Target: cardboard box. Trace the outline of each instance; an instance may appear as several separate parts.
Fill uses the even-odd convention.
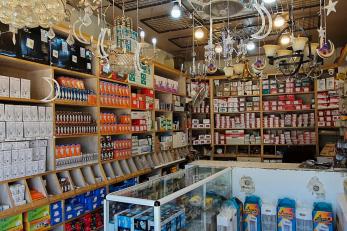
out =
[[[19,78],[16,78],[10,77],[10,98],[20,98],[21,89],[20,84],[21,82]]]
[[[9,97],[10,95],[10,82],[9,77],[5,76],[1,76],[0,74],[0,96],[3,97]]]
[[[26,99],[30,99],[31,97],[31,81],[27,79],[21,79],[20,82],[20,97]]]

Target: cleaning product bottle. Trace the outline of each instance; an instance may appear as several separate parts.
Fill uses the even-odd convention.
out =
[[[262,231],[276,231],[277,229],[277,214],[276,207],[275,203],[263,202],[261,208],[261,217]]]
[[[296,204],[294,200],[288,198],[278,199],[277,214],[277,219],[278,231],[295,231],[296,229],[295,210],[295,204]]]
[[[245,200],[244,207],[243,215],[244,221],[243,223],[244,227],[244,231],[261,231],[261,201],[259,197],[255,196],[247,196]]]
[[[313,204],[313,211],[312,215],[313,219],[313,231],[333,231],[334,229],[334,223],[332,206],[330,203],[322,202],[318,202]]]
[[[313,207],[308,205],[304,203],[298,202],[298,205],[296,209],[296,230],[299,231],[311,231],[313,230],[312,215]]]

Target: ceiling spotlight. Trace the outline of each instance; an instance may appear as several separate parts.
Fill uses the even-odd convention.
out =
[[[200,26],[197,30],[196,28],[194,35],[196,40],[197,39],[199,40],[202,39],[204,36],[204,32]]]
[[[271,4],[277,1],[275,0],[263,0],[263,2],[267,4]]]
[[[171,16],[176,19],[181,17],[181,10],[177,2],[175,3],[174,4],[174,5],[171,11]]]
[[[247,50],[250,51],[254,50],[256,47],[255,43],[253,41],[249,41],[246,46]]]
[[[290,39],[289,35],[283,35],[280,40],[281,45],[285,46],[289,45],[291,39]]]
[[[220,45],[222,44],[217,44],[215,47],[215,52],[218,54],[222,53],[223,49],[224,48]]]
[[[281,27],[285,24],[285,20],[282,15],[279,14],[275,17],[274,22],[274,26],[277,27]]]

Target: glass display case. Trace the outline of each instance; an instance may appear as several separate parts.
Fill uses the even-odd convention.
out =
[[[231,180],[231,168],[216,168],[208,167],[190,166],[185,169],[172,174],[148,181],[144,183],[119,191],[110,194],[106,196],[104,207],[105,230],[110,231],[148,231],[146,230],[162,231],[191,230],[208,231],[217,230],[217,215],[224,201],[230,199],[232,195]]]

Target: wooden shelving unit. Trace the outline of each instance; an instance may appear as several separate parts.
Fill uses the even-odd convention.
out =
[[[41,183],[45,179],[57,179],[46,183],[55,188],[58,193],[49,195],[47,186],[43,186],[46,198],[38,201],[32,201],[29,194],[29,199],[25,205],[21,206],[15,206],[11,196],[9,202],[11,208],[4,211],[0,212],[0,219],[5,218],[19,214],[59,201],[63,202],[67,199],[95,189],[106,187],[107,191],[109,186],[130,179],[151,174],[161,174],[162,169],[174,166],[178,167],[180,163],[184,162],[186,158],[180,158],[174,161],[169,162],[150,168],[138,169],[127,174],[124,170],[124,175],[117,174],[114,163],[119,160],[102,161],[101,156],[101,151],[100,140],[102,136],[118,136],[131,138],[132,134],[141,136],[152,135],[154,141],[157,134],[152,126],[149,131],[140,131],[118,132],[110,133],[100,132],[100,114],[103,110],[126,113],[131,113],[131,111],[147,111],[149,110],[132,109],[130,105],[126,107],[105,106],[100,104],[100,96],[99,87],[100,81],[104,81],[129,86],[130,89],[147,89],[154,90],[154,86],[146,86],[138,84],[109,79],[99,76],[99,67],[95,61],[94,74],[87,74],[46,65],[10,57],[0,55],[0,74],[5,75],[29,79],[32,81],[31,90],[31,99],[12,98],[0,97],[0,103],[9,104],[26,105],[49,106],[53,108],[54,117],[53,122],[53,135],[56,128],[55,113],[58,110],[77,111],[90,112],[97,123],[97,133],[74,135],[54,135],[50,138],[47,157],[47,170],[42,173],[17,178],[8,180],[0,181],[0,187],[2,184],[10,196],[8,185],[17,182],[25,182],[35,178]],[[62,100],[58,99],[53,102],[47,103],[39,101],[47,95],[50,89],[43,87],[47,84],[43,77],[54,78],[61,75],[76,78],[85,81],[88,88],[96,92],[97,98],[97,104],[90,104],[85,102],[79,101]],[[98,160],[92,163],[82,163],[73,167],[69,167],[62,169],[56,169],[56,157],[55,148],[56,144],[69,144],[70,143],[79,142],[90,151],[98,153]],[[172,79],[179,79],[180,83],[183,87],[184,92],[175,93],[160,92],[160,94],[165,94],[170,96],[179,95],[185,98],[185,85],[186,77],[181,75],[181,72],[157,63],[151,64],[152,71],[151,77],[153,82],[155,72],[165,75]],[[63,193],[57,181],[60,176],[65,176],[69,179],[73,187],[71,191]],[[155,155],[159,149],[153,141],[153,152],[140,154],[131,156],[132,159],[139,158],[143,156]],[[178,116],[186,119],[186,112],[175,112],[163,110],[156,113],[169,113],[173,116]],[[172,129],[168,131],[163,131],[172,134],[178,131],[187,131],[183,126],[178,129]],[[68,220],[48,229],[59,228],[64,229],[63,225],[71,220]],[[152,111],[152,120],[154,125],[156,111]],[[81,173],[86,171],[91,173],[92,179],[88,176]],[[95,180],[101,178],[101,182]],[[79,177],[74,176],[76,173]]]
[[[262,94],[262,81],[258,80],[260,88],[260,94],[221,96],[217,96],[214,87],[214,81],[224,81],[228,79],[224,76],[210,76],[208,79],[210,87],[210,97],[209,99],[211,107],[211,112],[206,114],[211,121],[211,129],[200,128],[190,129],[191,131],[198,130],[210,130],[212,137],[212,144],[213,150],[210,159],[236,159],[239,157],[255,157],[263,161],[266,160],[279,160],[283,159],[283,155],[273,154],[266,154],[264,148],[267,147],[274,147],[277,152],[277,148],[285,147],[314,148],[316,145],[315,154],[318,157],[320,150],[320,137],[327,136],[339,137],[338,128],[334,126],[318,126],[318,112],[331,109],[339,109],[337,108],[318,109],[317,98],[317,94],[320,92],[327,92],[331,90],[317,91],[317,79],[313,83],[314,85],[310,91],[290,93]],[[314,113],[315,117],[315,126],[303,127],[263,127],[263,117],[270,114],[277,114],[279,115],[287,113],[306,113]],[[263,139],[265,131],[278,131],[276,130],[291,131],[302,131],[306,130],[315,132],[316,136],[316,140],[315,143],[309,144],[268,144],[264,143]],[[225,130],[243,130],[247,131],[252,130],[260,130],[261,142],[260,144],[241,144],[229,145],[215,144],[214,135],[215,131],[222,131]],[[311,98],[315,99],[315,103],[311,109],[289,110],[271,110],[265,111],[262,106],[265,99],[273,99],[279,96],[285,96],[288,95],[294,95],[303,98]],[[261,128],[215,128],[215,115],[217,114],[230,116],[243,114],[246,113],[255,113],[260,116],[261,122]],[[260,110],[236,112],[215,112],[213,105],[215,99],[221,99],[232,98],[243,98],[260,97]],[[243,146],[250,151],[248,154],[240,153],[228,153],[225,147],[241,147]],[[260,151],[259,155],[252,155],[250,147],[259,147]],[[193,119],[202,114],[203,113],[197,113],[192,112]],[[224,154],[217,154],[217,148],[222,148]],[[229,82],[238,81],[238,79],[230,80]],[[326,136],[323,133],[327,131],[329,131]]]

